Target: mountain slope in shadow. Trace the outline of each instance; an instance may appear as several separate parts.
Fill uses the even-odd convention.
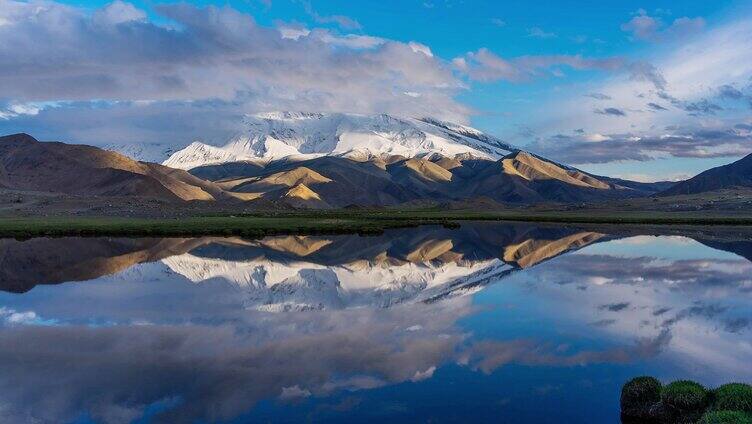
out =
[[[752,188],[752,154],[730,164],[714,168],[707,170],[688,180],[681,182],[666,190],[660,193],[661,196],[667,196],[687,194],[693,194],[725,189],[740,187]]]
[[[358,158],[343,156],[326,156],[300,160],[283,159],[265,163],[239,162],[205,166],[189,170],[193,175],[211,180],[228,190],[253,194],[255,198],[263,198],[274,201],[284,201],[287,190],[293,187],[292,183],[304,184],[310,197],[331,207],[364,206],[388,206],[425,201],[437,203],[485,198],[501,203],[528,204],[546,202],[581,202],[644,196],[651,195],[665,186],[641,185],[593,176],[577,169],[566,167],[525,152],[516,151],[498,160],[481,159],[468,156],[447,157],[438,154],[410,158],[396,155]]]

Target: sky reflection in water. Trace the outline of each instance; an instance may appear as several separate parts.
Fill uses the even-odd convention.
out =
[[[662,379],[693,378],[712,385],[731,380],[752,382],[752,330],[752,242],[743,234],[683,237],[610,234],[582,229],[485,223],[464,225],[458,230],[429,227],[392,231],[380,236],[278,237],[255,240],[231,238],[169,239],[64,239],[0,240],[0,418],[4,421],[79,422],[418,421],[617,422],[620,384],[636,374],[653,374]]]

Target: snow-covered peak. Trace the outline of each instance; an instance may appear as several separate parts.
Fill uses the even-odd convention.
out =
[[[231,149],[217,147],[198,142],[193,142],[188,146],[171,155],[168,159],[163,162],[164,165],[174,168],[183,169],[190,169],[207,164],[231,162],[240,160],[244,160],[247,158],[236,155]]]
[[[348,155],[354,152],[376,156],[397,155],[408,157],[419,157],[432,154],[454,157],[458,155],[469,155],[482,158],[496,159],[518,150],[496,138],[469,127],[428,118],[400,118],[385,114],[373,115],[363,115],[336,113],[271,112],[246,116],[243,121],[244,130],[221,147],[212,146],[197,142],[173,154],[164,164],[175,168],[190,169],[198,166],[248,160],[270,160],[293,157],[306,158],[327,155]]]

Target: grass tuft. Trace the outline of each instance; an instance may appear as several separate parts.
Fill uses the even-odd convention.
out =
[[[752,386],[747,384],[737,383],[731,383],[720,386],[713,393],[714,400],[713,403],[713,409],[720,410],[743,411],[747,413],[752,413]]]
[[[701,384],[688,380],[679,380],[666,385],[661,392],[661,400],[668,406],[680,411],[698,411],[704,409],[708,403],[708,392]]]

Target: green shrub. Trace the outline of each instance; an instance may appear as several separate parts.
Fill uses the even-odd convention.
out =
[[[708,403],[708,392],[703,386],[696,382],[685,380],[681,380],[670,383],[661,390],[661,400],[667,405],[679,411],[698,411],[704,409]]]
[[[653,405],[661,400],[661,384],[657,379],[647,376],[633,378],[622,387],[620,402],[622,413],[629,416],[646,416]]]
[[[705,413],[699,421],[698,424],[752,424],[752,419],[749,414],[739,411],[733,411],[724,410],[720,411],[712,411]]]
[[[752,413],[752,386],[746,384],[736,383],[730,383],[719,387],[714,392],[714,399],[713,408],[717,410],[744,411],[748,413]]]

